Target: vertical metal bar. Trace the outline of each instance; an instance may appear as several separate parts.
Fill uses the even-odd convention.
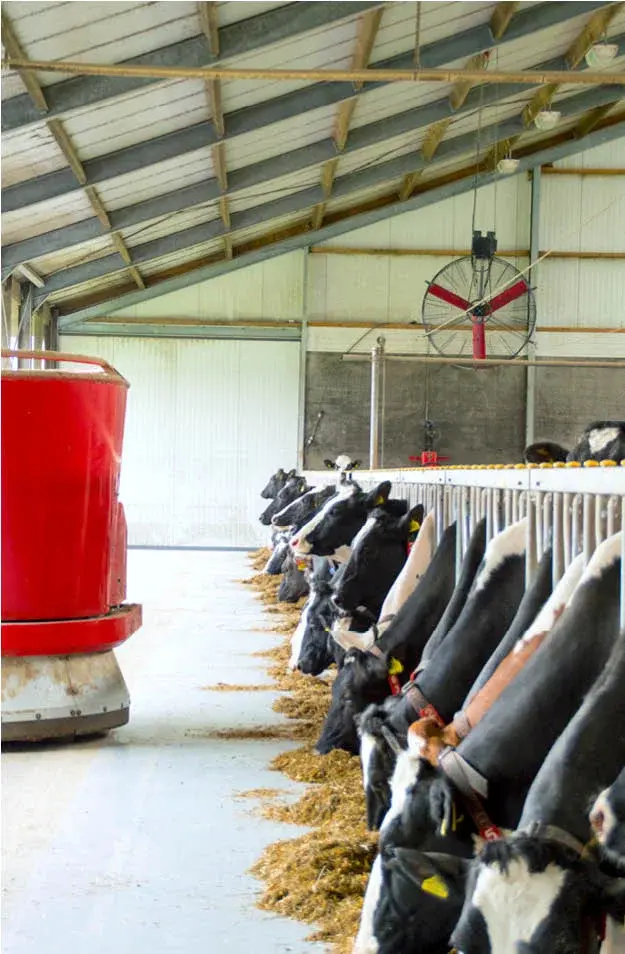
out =
[[[597,494],[594,499],[594,518],[595,548],[605,539],[605,535],[603,531],[604,523],[604,519],[607,515],[604,506],[605,500],[602,495]]]
[[[494,492],[491,488],[484,490],[484,506],[486,518],[486,529],[487,541],[490,541],[494,537],[493,524],[493,500]]]
[[[380,465],[380,424],[379,417],[381,369],[383,360],[385,339],[380,335],[371,353],[371,397],[370,420],[370,461],[369,465],[371,469],[378,469]]]
[[[571,506],[572,511],[571,524],[571,561],[581,552],[582,546],[582,498],[580,494],[575,494]]]
[[[619,520],[619,498],[613,495],[608,498],[607,505],[606,532],[606,537],[609,537],[615,534],[619,528],[618,526]]]
[[[554,587],[564,574],[564,554],[562,524],[562,496],[558,493],[554,493],[553,498],[552,514],[553,528],[552,540],[553,546],[553,578]]]
[[[623,496],[621,502],[621,566],[620,609],[620,624],[621,628],[625,628],[625,496]]]
[[[541,170],[539,166],[532,171],[530,224],[530,262],[531,266],[530,281],[531,286],[536,289],[538,281],[537,268],[536,263],[539,257],[540,239],[540,210]],[[538,368],[529,365],[526,370],[526,404],[525,437],[526,446],[534,442],[535,436],[536,377]],[[527,359],[534,360],[536,356],[536,347],[534,339],[530,339],[527,348]]]
[[[544,517],[543,506],[545,493],[534,492],[536,532],[537,559],[540,559],[544,550]]]
[[[553,504],[553,498],[551,493],[546,493],[542,495],[542,510],[543,532],[543,551],[552,545],[552,526]]]
[[[528,491],[527,495],[526,510],[527,521],[526,530],[526,544],[525,577],[526,589],[529,588],[535,572],[536,566],[537,536],[537,524],[536,513],[540,508],[537,504],[532,494]]]
[[[307,248],[304,255],[302,284],[301,319],[301,332],[299,352],[298,418],[297,467],[299,471],[304,470],[305,444],[306,439],[305,430],[306,391],[307,375],[307,361],[308,327],[307,315],[308,311],[308,291],[309,253]]]
[[[504,513],[503,517],[504,525],[502,529],[510,525],[513,521],[513,492],[509,489],[505,489],[504,506]]]
[[[435,537],[437,545],[440,541],[443,532],[444,524],[445,492],[446,488],[442,485],[438,485],[436,488],[435,524]]]
[[[19,312],[19,322],[17,340],[17,347],[21,350],[26,350],[33,349],[32,333],[33,329],[33,287],[30,283],[26,283],[22,288],[22,294]],[[18,368],[28,369],[33,367],[33,359],[18,358]]]
[[[563,493],[563,546],[564,566],[566,570],[572,560],[572,518],[571,493]]]
[[[594,549],[594,503],[593,496],[586,493],[583,497],[582,522],[582,544],[584,556],[584,563],[587,564],[591,557]]]

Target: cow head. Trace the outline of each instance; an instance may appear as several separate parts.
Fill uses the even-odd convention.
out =
[[[337,460],[324,459],[323,463],[326,468],[344,473],[352,471],[359,468],[361,465],[361,460],[353,460],[347,455],[338,455]]]
[[[372,703],[380,703],[389,694],[388,677],[388,663],[385,658],[380,658],[370,653],[363,653],[358,650],[350,650],[345,657],[344,663],[333,684],[330,707],[316,748],[320,754],[326,754],[335,748],[344,749],[354,754],[358,754],[359,744],[356,722],[356,716],[361,713]]]
[[[309,675],[318,675],[330,666],[335,660],[331,635],[331,627],[335,611],[331,600],[332,590],[329,581],[321,580],[313,583],[311,591],[311,598],[300,639],[298,655],[295,665],[302,672]]]
[[[278,534],[274,542],[272,553],[263,571],[269,575],[279,575],[282,571],[289,549],[289,535],[285,533]]]
[[[594,804],[590,814],[590,821],[595,837],[607,859],[620,871],[625,872],[625,769],[623,769],[613,785],[601,792]]]
[[[415,538],[423,521],[424,509],[420,503],[401,517],[396,517],[380,509],[373,510],[352,543],[352,551],[340,581],[335,590],[335,602],[341,612],[348,615],[359,607],[365,607],[373,617],[377,619],[384,600],[407,558],[409,541]]]
[[[301,598],[309,594],[309,586],[306,572],[299,567],[290,547],[288,547],[282,568],[282,579],[277,596],[279,602],[295,603]]]
[[[594,931],[598,916],[607,914],[621,920],[625,912],[625,890],[622,879],[614,879],[602,873],[592,857],[580,857],[576,851],[564,845],[516,832],[511,838],[486,844],[472,867],[461,917],[453,933],[452,941],[463,954],[481,954],[485,949],[495,954],[506,951],[528,954],[578,954]],[[490,947],[484,947],[485,938],[490,938]]]
[[[391,794],[390,783],[398,756],[406,744],[406,732],[398,733],[392,721],[392,711],[402,705],[404,697],[395,695],[387,697],[381,705],[370,705],[356,720],[360,741],[360,752],[368,829],[375,830],[379,828],[390,806]]]
[[[307,486],[305,478],[293,475],[289,477],[282,488],[271,502],[259,517],[261,524],[269,527],[272,517],[311,488]]]
[[[309,490],[273,516],[271,522],[274,527],[283,530],[290,527],[295,531],[304,526],[317,511],[321,509],[325,502],[334,496],[337,488],[330,486]]]
[[[295,476],[296,473],[295,468],[287,473],[281,468],[273,474],[264,488],[259,495],[266,499],[274,499],[285,484],[288,479]]]
[[[545,463],[566,462],[569,451],[557,443],[545,441],[547,442],[537,442],[530,445],[524,450],[524,458],[526,462],[536,464]]]
[[[363,492],[355,482],[342,486],[338,492],[296,536],[292,544],[297,553],[303,555],[313,554],[321,556],[331,556],[341,547],[349,545],[363,525],[369,512],[375,508],[387,503],[391,485],[389,481],[385,481],[374,490],[368,493]]]

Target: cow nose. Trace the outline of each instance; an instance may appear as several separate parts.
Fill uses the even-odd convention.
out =
[[[593,829],[598,835],[602,835],[605,818],[604,814],[600,809],[591,813],[590,818],[590,822]]]

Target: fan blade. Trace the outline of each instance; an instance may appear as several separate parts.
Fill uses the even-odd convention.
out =
[[[474,319],[472,333],[473,355],[474,359],[482,360],[486,358],[486,351],[485,328],[483,320],[475,321]]]
[[[431,283],[429,286],[429,291],[437,298],[464,311],[470,311],[470,303],[453,292],[437,284]]]
[[[493,298],[486,304],[491,313],[496,311],[522,296],[528,292],[528,285],[524,280],[520,280]]]

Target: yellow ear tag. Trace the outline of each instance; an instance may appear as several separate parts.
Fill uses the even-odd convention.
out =
[[[396,675],[404,671],[404,667],[400,661],[393,657],[392,656],[389,662],[388,675]]]
[[[419,522],[415,520],[411,520],[409,526],[409,531],[410,533],[414,533],[418,531],[420,527],[421,526]]]
[[[425,892],[440,898],[445,899],[449,898],[449,891],[447,886],[443,880],[438,875],[434,875],[424,880],[421,884],[421,889]]]
[[[381,495],[380,495],[376,498],[375,502],[375,506],[379,506],[384,505],[385,502],[385,498]]]

